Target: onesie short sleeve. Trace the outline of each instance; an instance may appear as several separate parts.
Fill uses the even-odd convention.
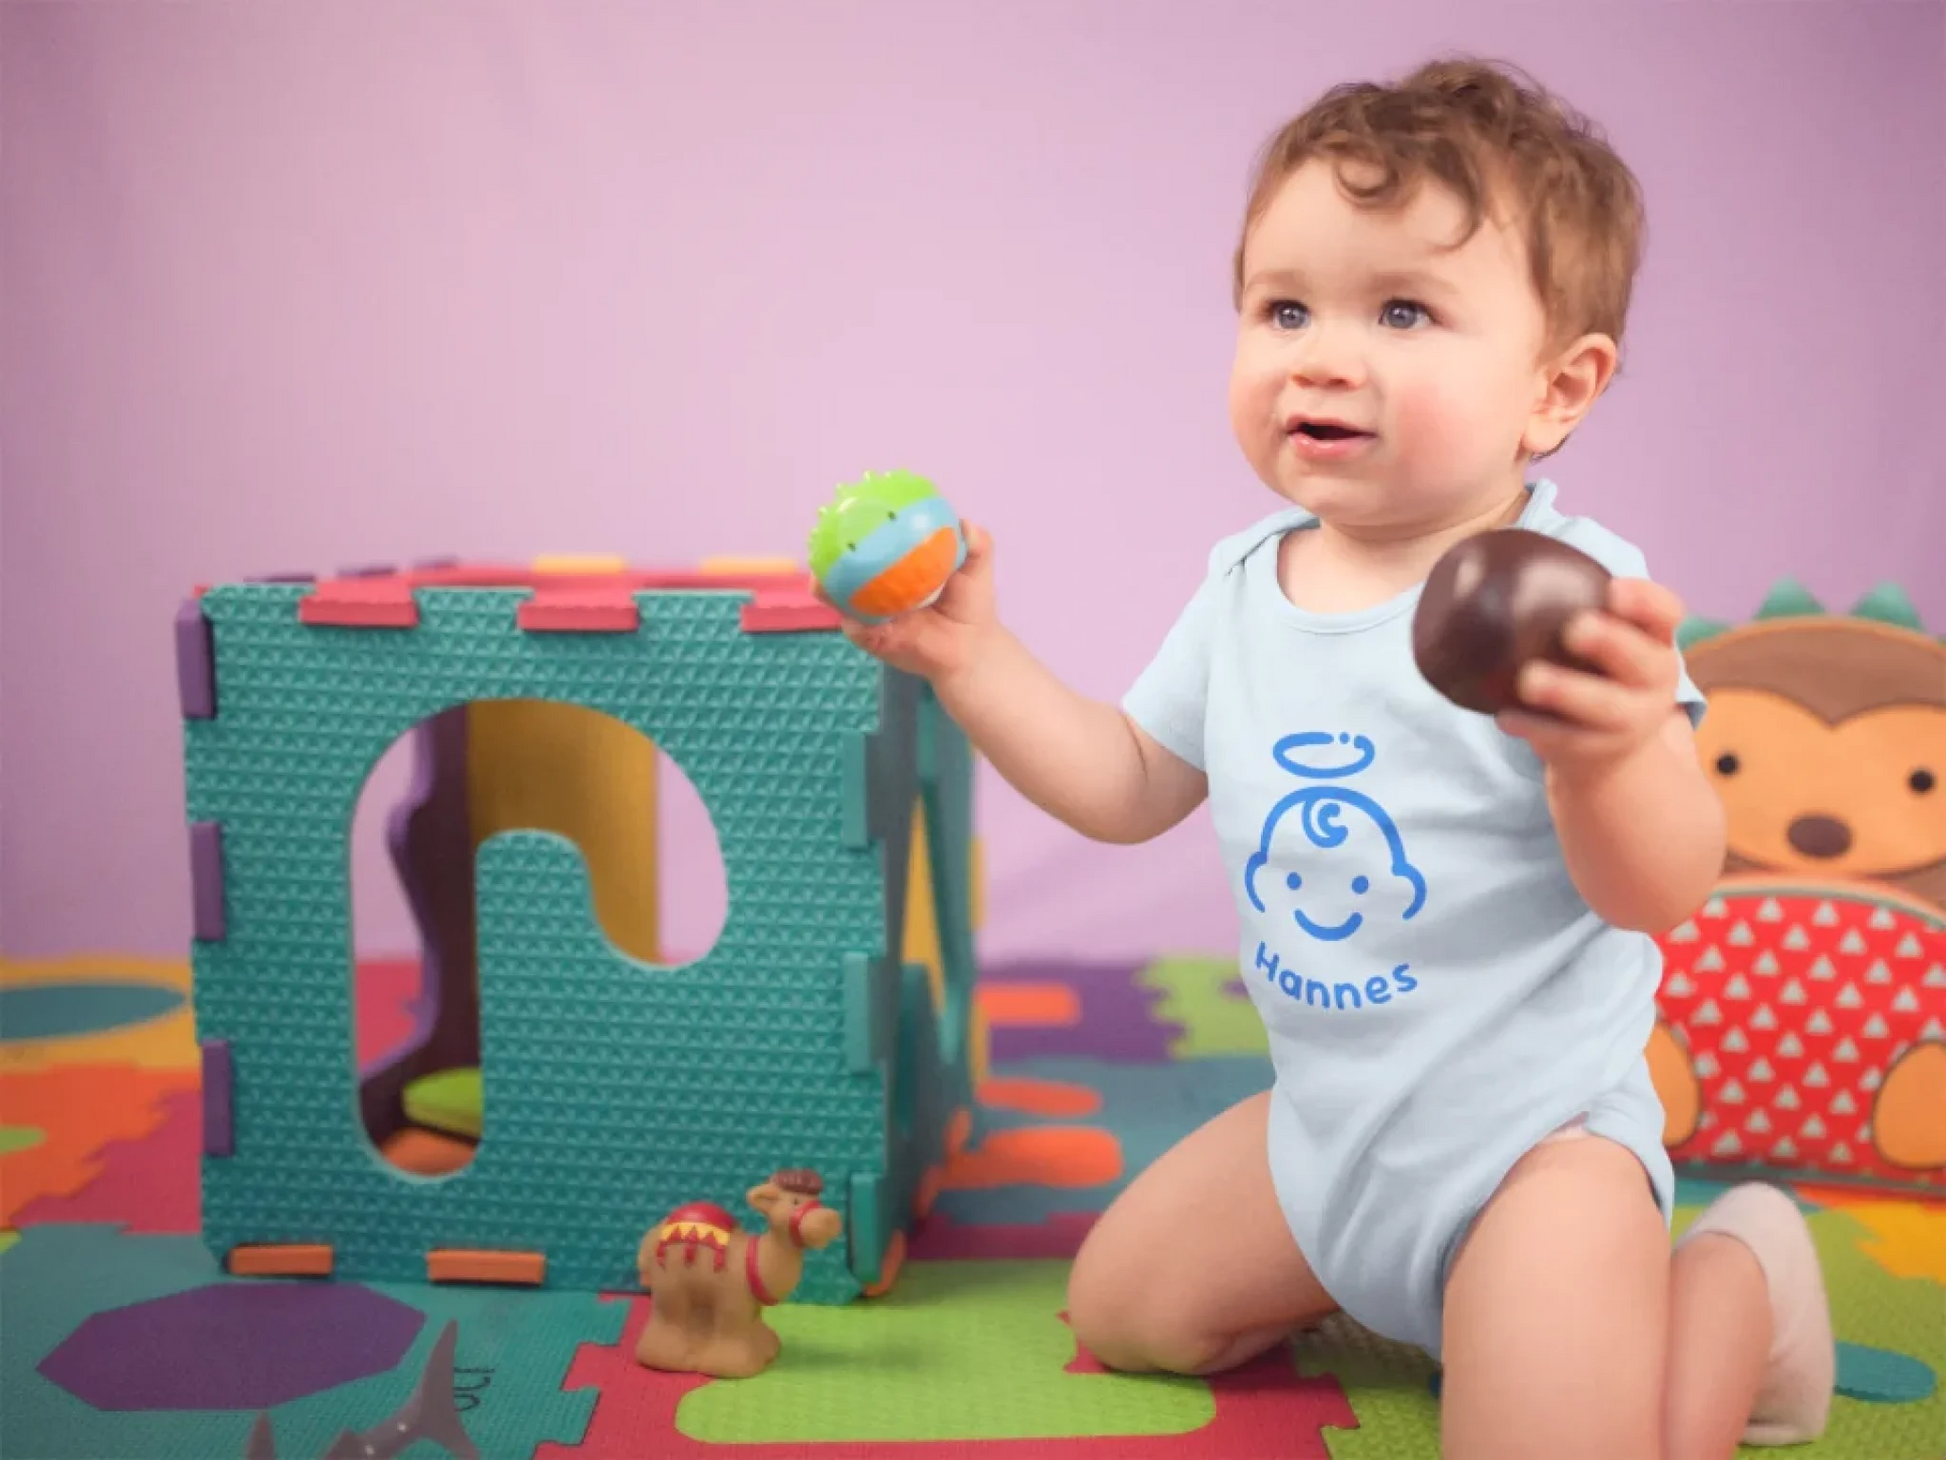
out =
[[[1214,570],[1207,575],[1167,633],[1158,650],[1124,696],[1121,707],[1152,739],[1199,771],[1206,769],[1204,742],[1212,643],[1217,615],[1218,575]]]
[[[1252,552],[1297,526],[1316,520],[1302,509],[1287,509],[1272,514],[1218,542],[1209,554],[1205,577],[1165,637],[1156,654],[1122,699],[1122,708],[1139,727],[1162,746],[1198,770],[1207,772],[1206,741],[1211,665],[1220,625],[1230,611],[1241,584],[1242,565]]]
[[[1534,527],[1586,553],[1607,568],[1615,577],[1651,579],[1645,555],[1637,546],[1590,519],[1551,514],[1553,521],[1535,521]],[[1706,709],[1706,699],[1691,678],[1681,654],[1678,649],[1679,676],[1675,699],[1685,712],[1693,726],[1700,724]]]

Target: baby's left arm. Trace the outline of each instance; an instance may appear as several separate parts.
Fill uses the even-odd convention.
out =
[[[1520,684],[1521,699],[1537,713],[1510,711],[1500,717],[1501,728],[1528,741],[1546,765],[1549,802],[1569,872],[1590,907],[1613,925],[1653,933],[1669,929],[1699,906],[1720,873],[1725,847],[1724,808],[1701,768],[1688,715],[1675,701],[1680,669],[1673,638],[1683,607],[1672,591],[1644,578],[1613,579],[1606,612],[1580,614],[1566,629],[1566,646],[1602,672],[1590,675],[1541,661],[1526,665]]]

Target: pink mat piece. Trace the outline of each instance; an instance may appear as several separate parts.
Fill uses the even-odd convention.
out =
[[[356,1009],[357,1060],[360,1070],[368,1070],[374,1062],[398,1050],[412,1035],[414,1026],[411,1005],[420,987],[420,966],[417,958],[362,959],[357,966]]]
[[[163,1116],[156,1128],[140,1140],[113,1142],[101,1150],[102,1173],[71,1196],[44,1196],[31,1202],[15,1217],[17,1226],[60,1223],[119,1223],[135,1234],[193,1234],[200,1230],[200,1159],[202,1112],[200,1090],[177,1091],[161,1101]]]
[[[961,1224],[945,1213],[935,1209],[916,1226],[907,1255],[914,1260],[955,1260],[1072,1259],[1095,1221],[1096,1213],[1055,1212],[1039,1224]]]

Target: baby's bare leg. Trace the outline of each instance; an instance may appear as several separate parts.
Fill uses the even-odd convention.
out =
[[[1668,1460],[1730,1460],[1738,1447],[1763,1375],[1771,1323],[1762,1271],[1752,1253],[1734,1238],[1708,1234],[1678,1250],[1673,1260],[1665,1424]]]
[[[1667,1460],[1728,1460],[1739,1444],[1794,1446],[1817,1438],[1825,1428],[1835,1377],[1835,1350],[1828,1303],[1814,1240],[1792,1198],[1767,1185],[1743,1184],[1717,1197],[1678,1243],[1672,1267],[1671,1327],[1666,1415]]]
[[[1293,1240],[1270,1179],[1267,1150],[1267,1092],[1241,1102],[1191,1133],[1139,1175],[1099,1219],[1076,1257],[1069,1285],[1069,1319],[1079,1341],[1110,1369],[1205,1374],[1241,1364],[1297,1329],[1336,1310]]]
[[[1641,1164],[1625,1147],[1601,1137],[1590,1136],[1542,1145],[1520,1160],[1486,1208],[1453,1265],[1447,1288],[1443,1323],[1442,1452],[1449,1460],[1643,1460],[1661,1455],[1669,1257],[1668,1233]]]

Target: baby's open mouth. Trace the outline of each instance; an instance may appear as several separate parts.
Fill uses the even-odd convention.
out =
[[[1306,421],[1298,424],[1296,432],[1312,439],[1325,441],[1355,439],[1369,437],[1372,433],[1335,423]]]

